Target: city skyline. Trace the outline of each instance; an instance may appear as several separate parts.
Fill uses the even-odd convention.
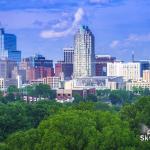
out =
[[[0,2],[0,21],[1,27],[4,27],[8,33],[12,33],[17,35],[18,43],[18,50],[22,51],[24,57],[31,55],[35,53],[40,53],[46,56],[51,59],[58,60],[62,58],[63,54],[63,48],[73,46],[73,36],[77,29],[82,24],[88,25],[91,30],[95,36],[96,44],[95,43],[96,49],[95,47],[96,54],[109,54],[123,60],[131,60],[132,50],[135,54],[135,59],[148,59],[149,50],[150,46],[150,33],[149,28],[150,22],[150,18],[148,14],[150,13],[149,7],[150,3],[148,0],[144,1],[138,0],[85,0],[81,2],[77,2],[74,0],[70,0],[66,2],[61,2],[57,0],[31,0],[27,3],[24,1],[15,0],[13,1],[4,0]],[[23,20],[19,21],[21,18],[25,18]]]

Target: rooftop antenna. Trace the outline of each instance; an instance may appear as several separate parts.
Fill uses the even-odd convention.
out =
[[[132,52],[132,62],[136,61],[135,60],[135,54],[133,50]]]

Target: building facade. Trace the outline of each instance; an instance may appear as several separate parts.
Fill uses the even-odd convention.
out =
[[[55,65],[55,76],[60,77],[62,76],[62,73],[64,77],[67,81],[67,79],[71,79],[73,74],[73,64],[69,63],[65,63],[64,61],[58,61]]]
[[[13,61],[20,62],[21,60],[21,51],[18,51],[17,48],[17,38],[14,34],[10,34],[6,33],[5,32],[3,28],[1,29],[0,30],[0,57],[3,58],[8,58],[8,59]]]
[[[109,55],[96,55],[96,69],[95,67],[96,71],[96,76],[107,76],[107,64],[108,62],[112,62],[113,63],[116,59],[116,58]]]
[[[70,47],[71,48],[65,48],[63,49],[64,53],[64,63],[69,64],[73,64],[74,56],[74,48]]]
[[[74,40],[74,70],[73,72],[74,78],[80,77],[93,76],[95,75],[95,39],[93,34],[90,29],[86,26],[82,26],[75,35]]]
[[[137,80],[133,81],[135,80],[128,82],[126,84],[126,90],[131,91],[136,87],[136,88],[149,89],[150,89],[150,82],[148,82],[143,80],[139,80],[135,81]]]
[[[12,76],[12,71],[17,65],[18,64],[14,61],[12,61],[5,59],[4,60],[0,60],[0,77],[3,78],[11,78]]]
[[[61,85],[60,86],[61,80],[61,78],[59,77],[45,77],[47,78],[43,78],[43,84],[47,84],[48,85],[53,89],[56,90],[54,89],[59,89]]]
[[[31,68],[27,70],[27,80],[28,82],[32,82],[34,80],[40,79],[46,77],[50,77],[54,76],[54,69],[53,68],[39,67],[37,68]]]
[[[144,70],[143,73],[143,80],[147,82],[150,82],[150,70]]]
[[[137,62],[127,62],[129,63],[121,62],[116,62],[112,63],[107,63],[107,76],[121,76],[125,79],[123,80],[138,80],[142,77],[141,72],[141,63]]]

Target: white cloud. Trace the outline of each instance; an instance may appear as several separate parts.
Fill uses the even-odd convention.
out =
[[[123,40],[115,40],[111,42],[110,46],[111,48],[122,47],[130,46],[131,44],[145,42],[150,42],[150,33],[141,35],[135,34],[131,34],[128,36],[129,37]]]
[[[27,28],[36,29],[41,29],[48,26],[49,22],[53,22],[56,20],[57,20],[58,16],[61,17],[62,17],[60,12],[58,12],[51,10],[48,11],[43,9],[28,9],[23,11],[21,10],[10,10],[4,11],[0,10],[0,20],[3,26],[7,28],[8,29],[23,29]],[[19,18],[24,18],[20,21],[17,21],[21,19]],[[51,25],[53,23],[49,24]]]
[[[129,37],[125,40],[129,41],[136,42],[140,41],[138,42],[145,42],[150,41],[150,33],[148,34],[143,35],[133,34],[129,35]]]
[[[111,48],[113,48],[117,47],[120,43],[120,41],[119,40],[116,40],[112,41],[112,43],[110,45]]]
[[[74,20],[70,28],[67,29],[63,31],[48,30],[46,30],[41,32],[41,34],[40,34],[42,38],[53,38],[64,37],[72,33],[76,27],[80,22],[82,19],[84,15],[84,11],[83,8],[78,8],[78,9],[74,15]]]
[[[67,27],[68,25],[68,21],[64,20],[66,21],[62,21],[61,19],[61,21],[53,25],[52,24],[52,28],[57,29],[63,29]]]

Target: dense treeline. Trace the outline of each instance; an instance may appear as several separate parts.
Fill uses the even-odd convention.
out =
[[[141,127],[143,124],[150,127],[150,97],[140,97],[145,94],[137,92],[132,95],[127,94],[132,100],[126,101],[121,107],[117,107],[114,105],[109,105],[103,102],[104,100],[108,100],[113,92],[116,94],[123,92],[121,91],[101,91],[96,95],[89,95],[86,99],[82,99],[79,95],[76,95],[74,103],[63,104],[57,103],[53,100],[49,100],[41,101],[34,103],[26,103],[19,99],[20,98],[15,99],[13,96],[14,89],[8,89],[10,90],[8,95],[4,97],[0,93],[0,150],[37,150],[66,149],[71,150],[81,149],[98,150],[96,149],[105,150],[146,150],[150,149],[150,141],[140,141]],[[122,93],[120,96],[127,100],[126,93]],[[118,95],[118,100],[122,99]],[[13,99],[13,102],[11,99],[11,95]],[[148,91],[146,95],[149,95]]]
[[[113,150],[120,149],[133,149],[146,150],[150,148],[150,142],[141,142],[139,137],[140,135],[140,124],[143,123],[148,126],[150,122],[150,97],[146,97],[141,99],[134,104],[130,105],[126,105],[118,112],[114,111],[116,110],[105,104],[98,102],[94,103],[90,102],[83,102],[79,104],[72,104],[66,105],[48,101],[44,101],[32,104],[28,104],[21,102],[15,102],[7,104],[1,104],[0,113],[0,122],[1,140],[0,149],[13,150],[32,150],[37,149],[41,150],[58,149],[76,149],[109,149]],[[41,121],[40,125],[37,124]],[[9,134],[13,132],[13,134]],[[2,141],[6,137],[6,139]]]

